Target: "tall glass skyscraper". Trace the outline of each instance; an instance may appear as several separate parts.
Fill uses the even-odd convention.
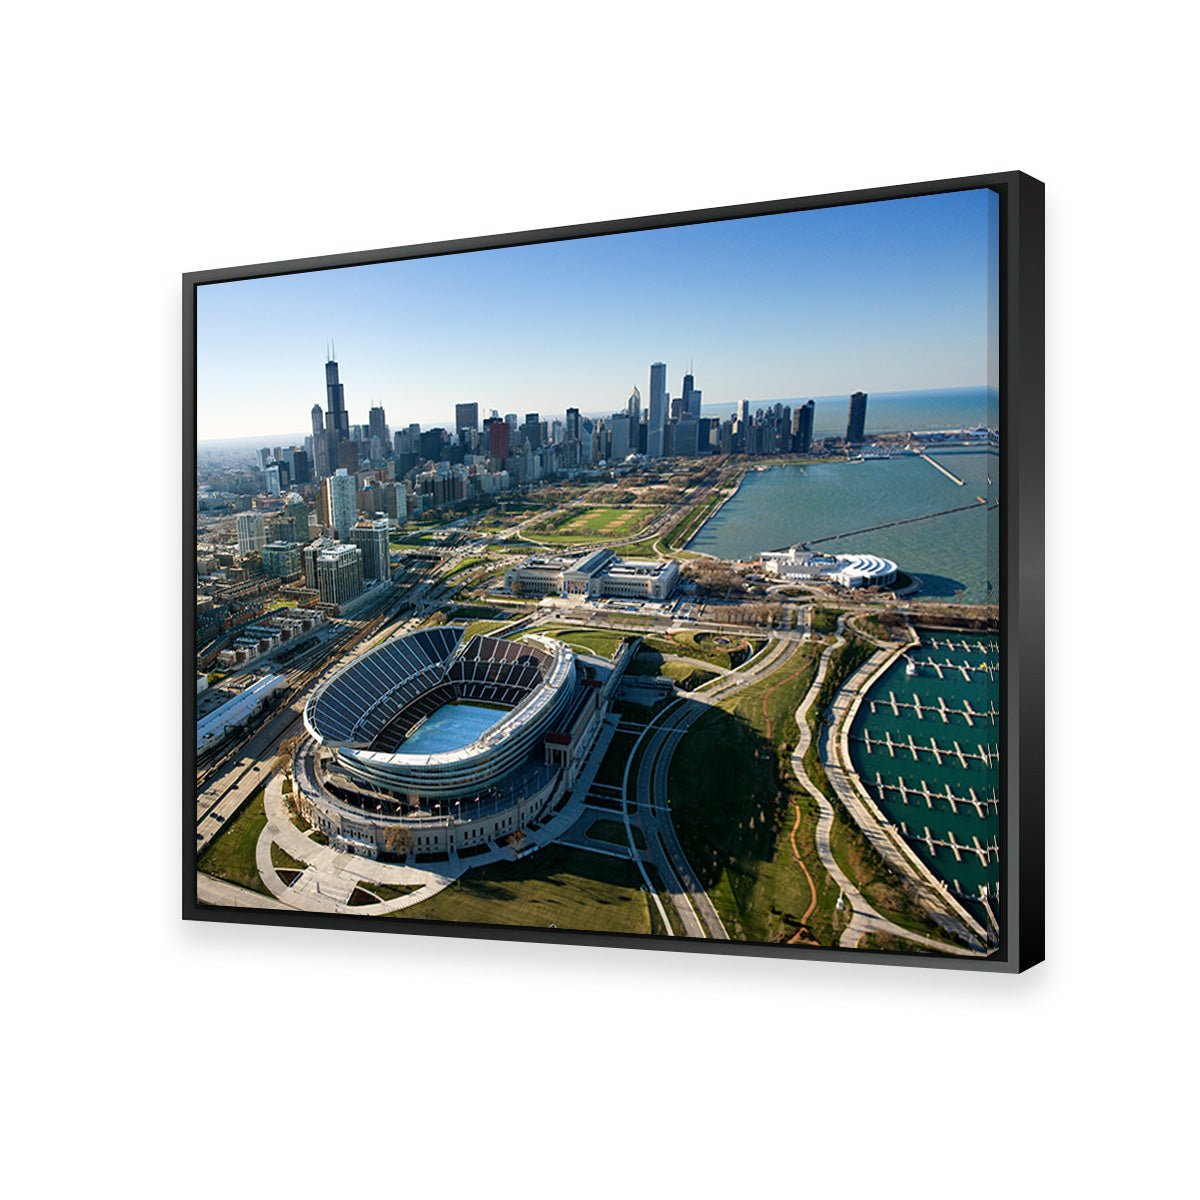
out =
[[[860,443],[864,440],[865,432],[865,420],[868,397],[866,393],[858,392],[852,394],[850,398],[846,442],[851,443]]]
[[[652,458],[662,457],[664,449],[664,436],[667,412],[666,389],[666,365],[660,361],[650,366],[650,388],[647,435],[647,457]]]
[[[340,382],[337,360],[332,355],[325,365],[327,396],[327,427],[337,445],[350,439],[348,415],[345,408],[343,386]]]

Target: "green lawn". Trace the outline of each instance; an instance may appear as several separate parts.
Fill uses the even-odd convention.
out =
[[[307,870],[307,864],[295,858],[280,846],[273,842],[270,848],[272,865],[277,869],[282,868],[291,868],[301,871]]]
[[[421,885],[417,884],[397,885],[378,883],[371,881],[364,881],[359,890],[364,890],[376,896],[379,900],[384,901],[400,898],[418,889]]]
[[[691,691],[716,677],[717,673],[701,666],[683,662],[672,661],[664,662],[659,655],[653,652],[648,655],[639,654],[627,669],[630,675],[652,676],[672,678],[682,690]]]
[[[467,625],[464,635],[464,640],[479,635],[484,635],[509,623],[513,618],[508,618],[504,620],[476,620]]]
[[[394,919],[419,919],[533,927],[641,934],[651,933],[650,897],[640,890],[640,875],[633,862],[553,844],[520,861],[495,863],[472,870],[449,887],[417,905],[387,915]]]
[[[255,850],[258,839],[267,822],[261,787],[235,820],[229,823],[200,856],[198,868],[202,872],[269,896],[270,892],[259,876],[255,863]]]
[[[686,631],[664,636],[656,636],[645,639],[644,645],[659,652],[694,658],[712,665],[729,669],[739,666],[754,654],[754,644],[746,638],[736,635]]]
[[[798,803],[801,816],[796,842],[817,888],[817,907],[807,923],[821,945],[831,945],[845,918],[835,910],[838,889],[821,868],[814,841],[816,806],[795,780],[787,760],[798,736],[793,714],[815,675],[817,648],[806,646],[763,682],[745,690],[698,720],[681,744],[671,765],[670,787],[673,818],[683,849],[713,900],[732,938],[759,942],[786,937],[797,928],[812,899],[807,877],[791,856],[791,835]]]
[[[597,507],[571,508],[528,530],[528,537],[549,544],[569,544],[582,541],[615,541],[633,536],[651,522],[660,510],[652,506],[634,506],[629,508]]]
[[[626,635],[615,631],[552,626],[533,630],[535,633],[562,641],[583,652],[611,658]]]
[[[814,607],[811,613],[810,627],[814,633],[827,634],[836,632],[837,624],[837,619],[840,614],[839,610]]]

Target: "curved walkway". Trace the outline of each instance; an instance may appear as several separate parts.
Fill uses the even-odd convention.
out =
[[[866,899],[840,867],[833,853],[830,838],[835,814],[832,804],[820,789],[810,780],[803,766],[803,759],[811,742],[808,716],[824,682],[832,653],[846,642],[842,634],[844,618],[839,617],[837,638],[823,653],[812,683],[796,712],[799,740],[790,762],[797,779],[818,805],[819,815],[815,837],[818,853],[824,868],[839,886],[846,901],[851,905],[852,918],[839,939],[839,945],[851,948],[857,947],[864,936],[873,933],[898,938],[942,954],[974,955],[977,951],[934,939],[908,930],[880,914]]]

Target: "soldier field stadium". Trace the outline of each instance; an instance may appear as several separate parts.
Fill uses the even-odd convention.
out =
[[[336,849],[375,858],[397,846],[397,829],[416,855],[483,852],[493,843],[537,826],[564,802],[600,731],[608,687],[586,677],[570,646],[547,638],[523,643],[485,636],[465,637],[465,628],[450,625],[418,630],[380,645],[333,675],[310,696],[304,711],[305,738],[296,753],[294,775],[300,812]]]

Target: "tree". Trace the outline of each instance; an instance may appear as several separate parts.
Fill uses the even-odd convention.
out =
[[[397,825],[390,828],[384,834],[384,847],[385,851],[398,857],[405,857],[412,851],[414,844],[414,839],[410,830],[406,827]]]

